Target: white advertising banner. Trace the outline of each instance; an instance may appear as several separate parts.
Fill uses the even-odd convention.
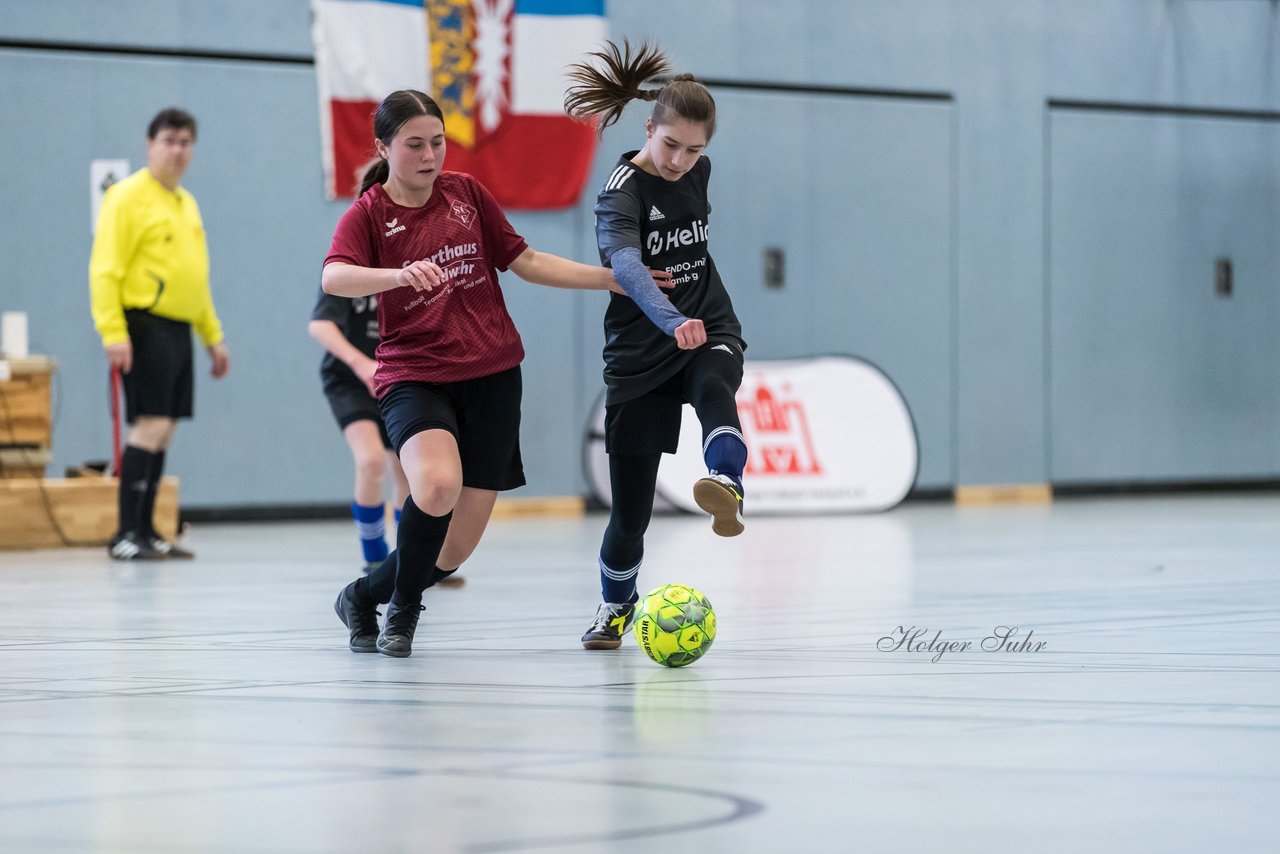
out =
[[[743,478],[748,514],[786,514],[884,511],[898,504],[912,488],[918,471],[918,442],[910,412],[894,384],[877,367],[854,357],[835,356],[783,361],[747,362],[736,402],[750,457]],[[656,505],[700,512],[692,499],[692,484],[707,473],[701,454],[701,427],[691,406],[685,405],[678,453],[664,456],[658,475]],[[589,482],[596,498],[607,506],[611,503],[607,459],[604,449],[604,406],[602,397],[592,414],[584,461]]]

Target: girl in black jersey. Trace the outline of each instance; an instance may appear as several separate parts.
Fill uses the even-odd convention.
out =
[[[676,452],[683,403],[691,403],[702,425],[703,453],[710,474],[693,485],[695,501],[713,517],[713,532],[730,537],[743,532],[741,479],[747,456],[734,398],[742,379],[744,341],[729,297],[707,249],[710,161],[702,154],[715,129],[715,105],[710,93],[689,74],[677,75],[659,88],[641,88],[646,81],[669,75],[669,62],[657,48],[643,43],[635,52],[625,40],[622,48],[610,43],[592,56],[597,62],[572,65],[569,75],[574,84],[565,98],[566,112],[580,119],[597,119],[601,130],[616,121],[630,100],[654,101],[643,148],[623,154],[599,195],[595,211],[597,239],[602,263],[611,269],[627,295],[612,295],[605,317],[606,445],[610,467],[612,507],[599,558],[603,602],[581,643],[588,649],[616,649],[632,623],[644,534],[650,520],[661,453]],[[669,270],[675,288],[666,295],[654,285],[646,268]]]
[[[379,339],[376,296],[349,298],[330,295],[320,291],[307,332],[326,349],[320,371],[324,393],[355,464],[353,499],[350,508],[356,527],[367,572],[383,562],[389,554],[385,533],[384,483],[390,478],[393,493],[392,504],[398,524],[403,503],[409,494],[409,485],[382,421],[374,391],[374,375],[376,368],[376,349]],[[440,580],[441,586],[457,587],[463,583],[462,577],[456,573]]]

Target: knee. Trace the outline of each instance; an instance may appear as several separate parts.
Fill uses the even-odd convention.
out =
[[[380,489],[384,481],[385,471],[382,461],[379,457],[357,457],[356,462],[356,478],[361,482]]]
[[[649,518],[623,514],[613,514],[607,527],[606,539],[619,548],[630,549],[641,547],[649,522]]]
[[[736,387],[732,386],[728,378],[722,375],[714,373],[705,373],[695,379],[690,390],[692,400],[702,401],[732,399],[736,396]]]
[[[166,450],[171,439],[176,424],[173,420],[154,417],[144,417],[138,419],[132,427],[128,437],[129,444],[150,452],[157,452]]]
[[[461,493],[462,481],[460,472],[429,471],[423,472],[410,479],[410,490],[413,501],[422,511],[432,516],[441,516],[451,511],[456,504]]]

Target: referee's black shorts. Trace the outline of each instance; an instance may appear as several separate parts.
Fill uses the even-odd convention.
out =
[[[341,431],[356,421],[369,420],[376,424],[384,447],[389,449],[393,447],[382,420],[377,400],[372,396],[364,385],[358,382],[326,378],[324,384],[324,392],[332,413]]]
[[[193,354],[191,324],[160,317],[144,310],[131,309],[124,312],[132,349],[132,368],[121,377],[126,403],[127,422],[133,425],[139,417],[190,418],[193,413]]]
[[[384,424],[397,453],[412,436],[429,429],[447,429],[458,441],[464,485],[471,488],[502,491],[525,486],[519,439],[522,380],[520,368],[516,366],[500,373],[473,379],[443,383],[405,381],[393,384],[379,400]]]

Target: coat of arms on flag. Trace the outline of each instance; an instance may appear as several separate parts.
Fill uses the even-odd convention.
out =
[[[447,141],[445,170],[467,172],[481,181],[503,206],[520,209],[553,209],[575,205],[587,180],[595,148],[595,130],[564,116],[565,68],[599,46],[607,38],[603,0],[312,0],[326,193],[329,198],[354,195],[358,170],[373,156],[372,115],[381,99],[397,89],[418,89],[432,95],[444,111]]]

